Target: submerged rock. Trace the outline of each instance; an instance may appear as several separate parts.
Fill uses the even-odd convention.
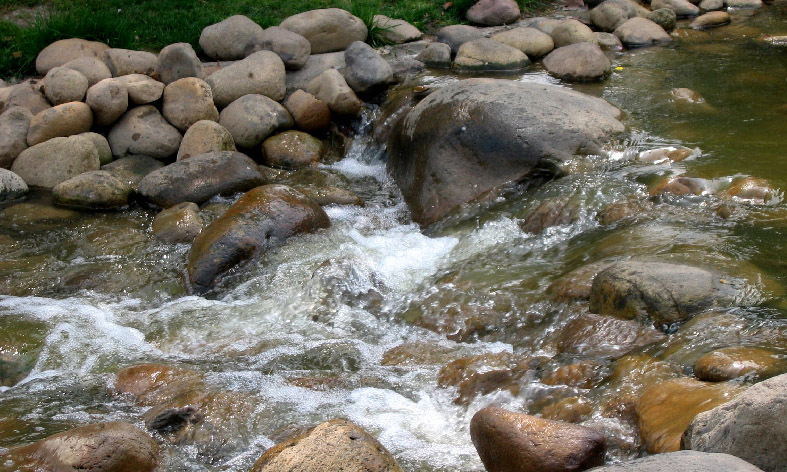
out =
[[[609,316],[602,316],[589,313],[585,313],[569,322],[559,333],[557,346],[559,351],[564,353],[595,357],[604,357],[612,359],[616,359],[643,347],[666,340],[666,336],[652,328],[642,326],[638,323],[628,320],[623,320]]]
[[[768,349],[752,347],[734,347],[716,350],[708,353],[699,358],[695,364],[695,374],[698,379],[707,381],[718,382],[735,379],[741,377],[748,379],[761,380],[787,371],[787,362],[780,357],[778,353]]]
[[[189,202],[183,202],[160,212],[154,219],[152,225],[152,230],[155,237],[160,240],[173,243],[190,243],[199,234],[205,224],[199,214],[199,208],[196,204]]]

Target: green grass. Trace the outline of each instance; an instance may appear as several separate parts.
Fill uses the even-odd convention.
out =
[[[454,0],[452,6],[444,8],[443,0],[357,1],[341,0],[90,0],[0,0],[0,14],[16,8],[46,5],[48,13],[38,16],[30,27],[20,27],[8,21],[0,21],[0,79],[35,74],[34,61],[39,51],[52,42],[61,39],[75,37],[105,42],[112,47],[143,50],[157,52],[166,45],[178,42],[189,42],[199,53],[198,39],[203,28],[235,14],[244,14],[264,27],[277,25],[288,16],[312,9],[334,7],[344,8],[361,17],[370,27],[373,15],[380,14],[403,19],[426,31],[444,25],[464,22],[465,12],[476,0]],[[549,0],[520,0],[520,5],[526,12],[546,5]],[[370,28],[370,42],[379,44],[379,28]]]

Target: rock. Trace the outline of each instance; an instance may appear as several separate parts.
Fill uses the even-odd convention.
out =
[[[674,10],[667,8],[655,9],[645,17],[663,28],[667,32],[674,30],[676,26],[677,16]]]
[[[556,49],[544,58],[543,63],[549,73],[561,79],[569,81],[596,81],[605,79],[611,72],[611,62],[596,44],[586,42],[582,42]]]
[[[89,106],[81,102],[71,102],[47,109],[34,116],[31,120],[27,136],[27,143],[30,147],[56,137],[65,137],[86,132],[92,128],[93,116]]]
[[[290,114],[295,122],[295,126],[305,131],[319,131],[327,129],[330,125],[330,121],[331,117],[330,110],[326,104],[309,93],[299,89],[289,96],[283,104]]]
[[[628,0],[606,0],[594,8],[590,12],[590,17],[593,24],[603,31],[612,32],[629,19],[639,16],[638,5]]]
[[[188,77],[173,82],[166,86],[163,94],[162,113],[165,119],[182,132],[190,128],[195,123],[202,120],[218,121],[219,114],[214,103],[211,86],[203,80],[192,77]]]
[[[24,108],[31,112],[32,115],[36,115],[42,111],[47,109],[51,106],[42,93],[30,82],[26,82],[8,88],[11,88],[6,98],[2,110],[5,111],[16,106]]]
[[[678,451],[669,453],[663,453],[617,464],[608,465],[591,469],[592,472],[662,472],[671,470],[685,472],[762,472],[760,469],[736,457],[726,454],[712,454],[693,451]]]
[[[541,378],[541,383],[548,385],[562,385],[584,389],[590,389],[598,384],[601,365],[594,361],[586,360],[567,365],[561,366],[549,372],[545,372]]]
[[[205,72],[202,64],[191,45],[187,43],[175,43],[165,47],[160,51],[156,68],[156,72],[163,83],[168,84],[182,78],[190,77],[194,77],[205,80]]]
[[[123,157],[101,167],[101,169],[110,173],[122,181],[126,183],[136,192],[140,181],[148,174],[165,166],[160,161],[151,157],[140,155],[130,155],[132,156]]]
[[[281,59],[287,69],[294,70],[302,69],[306,65],[311,53],[311,45],[307,39],[302,36],[287,29],[273,26],[267,29],[263,32],[258,43],[255,44],[253,51],[266,50],[276,53]]]
[[[228,151],[236,151],[235,143],[229,131],[219,124],[214,121],[206,120],[201,120],[190,126],[184,135],[179,148],[177,156],[177,160],[186,159],[190,157],[211,152]]]
[[[191,243],[201,231],[204,225],[203,220],[199,214],[199,208],[196,204],[189,202],[184,202],[161,211],[154,219],[152,225],[152,230],[155,237],[160,240],[170,243]]]
[[[715,382],[721,382],[742,377],[753,380],[761,380],[769,378],[787,371],[787,363],[775,352],[764,348],[748,347],[731,347],[709,352],[697,360],[694,367],[696,377],[701,380]]]
[[[195,240],[190,250],[188,267],[189,279],[194,291],[203,292],[210,288],[218,277],[237,265],[282,244],[290,237],[303,232],[312,232],[330,225],[328,217],[318,205],[291,188],[279,185],[265,185],[247,192],[220,217],[204,229]],[[180,161],[186,163],[198,158]]]
[[[116,422],[92,424],[76,428],[53,435],[31,445],[11,450],[9,460],[21,470],[40,470],[64,472],[90,471],[95,472],[153,472],[159,464],[159,449],[155,441],[146,433],[130,423]]]
[[[463,204],[507,182],[516,182],[527,178],[535,168],[547,161],[561,161],[579,152],[593,153],[609,135],[623,131],[624,127],[617,119],[621,112],[604,101],[556,86],[488,79],[469,79],[445,86],[432,93],[414,107],[396,126],[389,142],[388,155],[388,168],[402,191],[415,221],[423,225],[430,225]],[[554,134],[554,129],[562,129],[562,133]]]
[[[9,169],[19,154],[27,148],[27,136],[30,124],[33,116],[28,109],[16,106],[8,108],[0,116],[0,168]]]
[[[437,32],[437,42],[445,43],[450,46],[452,55],[457,55],[460,46],[466,42],[480,39],[484,37],[480,30],[474,27],[467,25],[450,25],[442,28]]]
[[[688,195],[700,195],[707,191],[707,187],[704,180],[695,178],[678,176],[676,177],[667,177],[658,182],[654,188],[650,192],[651,195],[662,195],[668,193],[681,196]]]
[[[524,232],[536,234],[542,233],[546,229],[554,226],[567,225],[576,221],[579,217],[579,213],[580,209],[577,201],[571,199],[546,197],[541,203],[531,210],[520,224],[520,227]]]
[[[301,35],[311,43],[311,54],[317,54],[343,50],[354,41],[365,41],[368,33],[367,28],[363,21],[344,10],[336,8],[328,8],[308,11],[291,16],[282,21],[279,26]]]
[[[702,0],[698,5],[701,11],[711,11],[720,10],[724,9],[725,5],[724,0]]]
[[[250,94],[263,95],[277,101],[284,99],[286,93],[284,64],[276,53],[269,51],[259,51],[243,59],[212,74],[206,79],[213,92],[213,98],[217,106],[221,108],[225,107],[242,96]]]
[[[130,109],[112,128],[107,137],[114,156],[120,157],[132,154],[141,154],[160,159],[165,159],[177,153],[182,138],[179,132],[164,119],[155,107],[148,105]]]
[[[519,19],[520,13],[519,5],[513,0],[480,0],[467,11],[466,16],[470,22],[487,26],[497,26],[512,23]]]
[[[720,383],[706,383],[691,379],[680,378],[665,381],[652,385],[646,389],[636,402],[636,410],[641,437],[648,453],[655,454],[680,450],[681,436],[695,415],[713,408],[730,400],[741,391],[741,387]]]
[[[602,50],[607,51],[617,51],[622,50],[623,46],[620,40],[614,34],[602,32],[595,32],[594,35],[597,43]]]
[[[592,30],[586,25],[574,19],[568,19],[563,21],[552,30],[551,35],[556,48],[583,42],[587,42],[595,44],[595,37]]]
[[[226,107],[220,114],[219,123],[229,131],[233,138],[236,145],[242,148],[252,148],[260,145],[262,141],[277,129],[290,127],[294,124],[292,118],[284,107],[266,96],[250,94],[243,96]]]
[[[532,470],[547,472],[580,471],[604,463],[605,443],[604,436],[599,432],[587,427],[549,420],[512,412],[495,407],[487,407],[475,413],[470,424],[470,435],[482,461],[487,470],[497,472]]]
[[[410,23],[400,19],[393,19],[386,16],[377,14],[373,18],[373,23],[379,30],[379,35],[383,42],[390,44],[400,44],[419,40],[423,37],[423,33]]]
[[[517,49],[487,38],[483,38],[463,43],[460,47],[454,62],[454,68],[458,70],[469,71],[477,71],[481,70],[496,71],[519,70],[529,65],[530,61],[524,53]]]
[[[332,112],[338,115],[349,116],[354,116],[358,114],[363,104],[346,82],[342,75],[336,69],[328,69],[308,84],[306,90],[327,105]]]
[[[729,14],[727,12],[719,11],[714,11],[699,16],[691,22],[690,27],[697,29],[703,29],[716,27],[725,25],[730,23],[731,19]]]
[[[156,101],[162,96],[165,85],[161,82],[142,74],[133,74],[120,77],[116,80],[121,81],[125,84],[127,91],[129,100],[136,105],[142,105],[151,103]]]
[[[633,351],[655,343],[663,342],[666,338],[661,332],[649,327],[644,327],[633,321],[620,319],[608,316],[602,316],[589,313],[585,313],[569,322],[559,332],[557,346],[558,352],[591,357],[602,357],[612,359],[617,359]]]
[[[678,101],[694,104],[705,103],[704,98],[700,94],[693,90],[686,88],[675,88],[671,90],[671,95]]]
[[[305,168],[293,172],[289,172],[284,176],[275,179],[275,183],[289,186],[301,193],[321,206],[333,204],[364,206],[363,200],[354,193],[346,189],[348,182],[334,174],[327,173],[314,168]]]
[[[781,375],[756,384],[731,401],[699,414],[693,419],[683,435],[682,448],[705,452],[730,454],[747,461],[766,471],[782,472],[787,470],[787,452],[784,447],[787,436],[787,424],[783,421],[787,410],[787,375]]]
[[[636,17],[628,20],[616,29],[614,33],[627,48],[643,47],[648,46],[669,43],[672,39],[662,27],[650,20],[640,17]]]
[[[199,39],[199,45],[208,56],[217,60],[237,60],[245,58],[253,49],[255,44],[259,42],[263,33],[263,28],[246,16],[240,15],[234,15],[218,23],[208,26],[203,29]]]
[[[73,136],[69,137],[57,137],[31,147],[21,152],[11,167],[11,171],[19,175],[30,186],[34,186],[51,188],[62,182],[82,173],[99,169],[99,161],[98,152],[90,139],[82,136]]]
[[[544,56],[554,49],[554,42],[551,36],[534,28],[524,27],[509,30],[495,34],[490,38],[493,40],[520,50],[530,58],[539,58]]]
[[[585,421],[590,418],[593,412],[593,407],[590,401],[581,397],[568,397],[547,405],[540,411],[543,418],[550,420],[572,423],[579,423]]]
[[[91,87],[102,80],[107,79],[112,77],[111,72],[101,59],[93,57],[82,57],[68,62],[62,65],[62,67],[80,72],[87,78],[89,87]]]
[[[82,101],[88,88],[88,80],[82,73],[74,70],[62,67],[56,67],[49,70],[44,80],[44,89],[46,97],[52,104],[57,105],[69,102]]]
[[[126,86],[124,81],[117,79],[105,79],[90,87],[87,93],[86,103],[93,112],[97,126],[108,126],[114,123],[127,111],[128,107],[129,98]]]
[[[448,44],[442,43],[432,43],[425,49],[416,56],[416,60],[423,62],[427,67],[434,68],[450,68],[451,64],[451,48]]]
[[[779,193],[764,179],[749,177],[735,179],[731,186],[724,191],[726,195],[743,200],[748,200],[757,203],[766,203],[773,199]]]
[[[139,192],[145,199],[158,206],[168,208],[182,202],[204,203],[215,195],[243,192],[262,184],[263,180],[257,165],[247,156],[239,152],[223,151],[204,154],[181,160],[149,173],[139,182]]]
[[[719,278],[711,272],[691,266],[658,262],[626,261],[616,263],[600,272],[594,279],[591,291],[590,306],[591,312],[619,317],[625,319],[637,319],[645,325],[652,324],[663,330],[670,330],[674,324],[686,321],[694,315],[715,305],[722,305],[733,302],[734,290],[730,287],[721,283]]]
[[[759,8],[763,6],[762,0],[725,0],[726,5],[730,8],[737,9],[754,9]]]
[[[314,54],[310,55],[305,65],[302,69],[295,71],[288,71],[285,78],[287,93],[291,93],[298,89],[306,89],[310,82],[327,70],[332,69],[342,70],[345,66],[344,57],[344,52],[339,52],[320,54]]]
[[[696,16],[700,14],[699,8],[691,3],[687,0],[652,0],[651,5],[651,9],[655,11],[662,8],[668,8],[674,11],[678,18],[684,18]]]
[[[82,39],[73,38],[56,41],[45,48],[39,53],[36,59],[36,69],[39,74],[45,75],[52,69],[75,59],[84,57],[88,57],[100,59],[109,46],[100,42],[88,41]]]
[[[581,300],[589,300],[593,278],[602,270],[608,267],[611,263],[603,260],[580,267],[562,275],[549,285],[547,291],[553,300],[560,302],[571,302]]]
[[[306,133],[299,131],[286,131],[268,138],[262,143],[263,153],[263,163],[268,166],[289,169],[297,169],[316,165],[320,160],[324,152],[322,142],[318,139]]]
[[[111,149],[107,140],[104,136],[93,132],[85,132],[78,135],[90,139],[98,151],[99,161],[100,165],[109,164],[113,159]]]
[[[553,29],[563,21],[555,18],[547,17],[537,17],[522,21],[522,24],[526,26],[531,27],[550,35]]]
[[[335,419],[321,424],[304,434],[276,445],[264,453],[251,468],[251,472],[318,472],[338,470],[353,472],[401,472],[402,470],[388,451],[375,439],[360,427],[346,420]]]
[[[107,171],[98,170],[80,174],[57,185],[53,189],[53,199],[55,204],[71,208],[85,210],[104,210],[119,209],[127,206],[132,189],[128,184],[122,181]]]
[[[103,57],[104,62],[114,77],[138,74],[149,76],[155,72],[158,62],[158,55],[149,52],[124,49],[111,48],[105,51]]]
[[[659,163],[667,161],[672,162],[680,162],[693,155],[694,151],[690,149],[684,148],[665,147],[644,151],[638,154],[638,158],[641,162],[648,163]]]
[[[360,41],[355,41],[349,45],[345,51],[345,66],[344,77],[348,85],[358,94],[368,94],[381,91],[393,81],[393,72],[391,66],[369,45]]]
[[[28,192],[28,187],[22,178],[13,172],[4,168],[0,168],[0,203],[4,203],[21,197]]]

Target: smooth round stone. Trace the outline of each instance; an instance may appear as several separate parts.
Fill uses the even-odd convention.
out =
[[[701,380],[713,382],[721,382],[741,377],[753,380],[762,380],[787,371],[787,363],[775,352],[764,348],[748,347],[734,347],[713,351],[702,356],[695,364],[695,376]]]
[[[28,186],[21,177],[9,170],[0,168],[0,202],[5,202],[19,198],[28,192]]]
[[[88,88],[88,80],[82,73],[71,69],[61,67],[57,67],[50,70],[44,79],[44,91],[48,100],[55,105],[76,101],[82,101]]]
[[[454,62],[454,68],[461,71],[498,71],[517,70],[526,67],[530,62],[526,55],[519,50],[491,39],[484,38],[466,42],[460,46]]]
[[[602,50],[617,51],[622,49],[623,45],[618,37],[611,33],[597,32],[594,33],[597,43]]]
[[[189,127],[183,137],[177,156],[177,160],[186,159],[190,157],[216,151],[235,151],[236,147],[232,136],[228,130],[221,125],[214,121],[208,120],[201,120]]]
[[[298,169],[315,165],[319,162],[324,152],[322,142],[318,139],[306,133],[299,131],[287,131],[268,138],[263,142],[262,147],[264,156],[263,163],[268,166],[290,169]]]
[[[713,11],[720,10],[724,9],[725,5],[724,0],[702,0],[698,5],[702,11]]]
[[[729,13],[722,11],[712,11],[699,16],[692,21],[690,25],[692,28],[699,29],[703,29],[716,27],[725,25],[730,23],[731,19]]]
[[[53,187],[53,199],[56,204],[76,209],[91,210],[100,210],[119,209],[127,206],[129,197],[132,190],[130,186],[107,171],[99,170],[80,174]]]
[[[574,19],[569,19],[562,22],[554,28],[550,34],[554,41],[556,48],[582,42],[586,42],[595,43],[595,38],[593,32],[588,26]]]
[[[189,202],[183,202],[160,212],[154,219],[152,225],[152,230],[155,237],[160,240],[173,243],[190,243],[201,231],[204,225],[203,220],[199,214],[199,208],[196,204]]]
[[[554,49],[555,45],[551,36],[534,28],[526,27],[521,28],[516,28],[493,35],[491,39],[515,48],[523,52],[530,58],[536,58],[543,57]]]
[[[57,137],[66,137],[89,131],[93,123],[93,115],[89,106],[81,102],[69,102],[45,110],[34,116],[30,122],[27,138],[27,145],[34,146]]]
[[[660,26],[652,21],[645,18],[636,17],[628,20],[615,30],[614,34],[618,37],[625,46],[629,48],[649,46],[668,43],[673,40],[666,31]]]
[[[604,53],[596,44],[582,42],[556,49],[544,58],[544,65],[550,74],[566,81],[599,81],[607,77],[611,71],[611,63]]]

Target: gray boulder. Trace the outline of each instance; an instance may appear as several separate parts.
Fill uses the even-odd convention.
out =
[[[39,74],[44,75],[48,73],[52,68],[61,66],[70,61],[83,57],[90,57],[100,59],[109,46],[103,43],[74,38],[56,41],[43,49],[38,55],[36,59],[36,69]]]
[[[28,192],[28,186],[22,178],[10,170],[0,168],[0,202],[7,202],[21,197]]]
[[[596,81],[605,79],[611,72],[611,63],[604,53],[595,43],[582,42],[558,48],[544,58],[543,63],[550,74],[566,81]]]
[[[553,50],[555,46],[554,41],[551,36],[534,28],[526,27],[521,27],[498,33],[490,37],[490,39],[515,48],[521,51],[530,58],[539,58],[544,56]]]
[[[381,39],[385,42],[391,44],[400,44],[419,40],[423,37],[423,33],[411,24],[403,20],[390,18],[384,15],[375,15],[373,18],[373,24],[379,29]]]
[[[93,57],[82,57],[65,63],[62,67],[77,71],[83,74],[88,80],[89,86],[92,86],[104,79],[111,78],[113,74],[101,59]]]
[[[107,210],[120,209],[127,206],[132,189],[127,183],[119,179],[109,172],[100,170],[80,174],[57,185],[52,189],[54,203],[61,206],[84,210]]]
[[[105,51],[103,56],[103,60],[114,77],[117,77],[134,74],[152,75],[157,67],[158,61],[157,55],[149,52],[123,49],[112,48]]]
[[[89,86],[87,78],[80,72],[70,69],[62,67],[57,67],[50,70],[44,78],[44,92],[47,98],[52,104],[57,105],[74,101],[82,101]]]
[[[145,105],[156,101],[161,98],[165,85],[162,83],[146,75],[140,74],[132,74],[119,77],[116,80],[121,81],[125,84],[130,102],[137,105]]]
[[[590,12],[590,17],[593,24],[603,31],[609,32],[613,31],[627,20],[639,16],[640,6],[629,0],[606,0],[594,8]]]
[[[264,95],[276,101],[283,100],[286,94],[284,63],[276,53],[269,51],[259,51],[252,54],[243,60],[223,68],[210,75],[206,81],[211,87],[215,104],[221,108],[225,107],[242,96],[250,94]]]
[[[79,135],[90,139],[95,146],[98,152],[100,165],[103,165],[109,163],[113,160],[112,152],[107,139],[103,135],[92,132],[79,133]]]
[[[461,71],[509,71],[521,69],[527,66],[530,62],[528,58],[524,53],[517,49],[487,38],[483,38],[463,43],[458,52],[454,61],[454,68]]]
[[[220,113],[219,124],[229,131],[236,145],[242,148],[252,148],[260,145],[263,140],[279,128],[290,128],[293,124],[292,117],[282,105],[265,96],[250,94],[241,97],[233,102]]]
[[[27,142],[27,136],[29,128],[33,116],[27,108],[19,107],[10,107],[0,117],[0,168],[9,168],[20,153],[28,147]]]
[[[450,25],[440,29],[437,33],[437,42],[445,43],[450,46],[452,55],[456,55],[461,45],[466,42],[482,38],[484,37],[481,31],[474,27],[467,25]]]
[[[343,70],[345,66],[344,55],[344,51],[321,54],[314,54],[310,55],[304,67],[300,70],[288,71],[286,75],[286,83],[287,93],[291,93],[298,89],[305,89],[311,81],[329,69]]]
[[[279,26],[305,37],[311,43],[311,53],[316,54],[337,51],[342,51],[354,41],[365,41],[368,33],[367,28],[363,21],[344,10],[336,8],[328,8],[308,11],[294,15],[283,20]]]
[[[93,112],[95,119],[95,123],[100,126],[108,126],[114,123],[127,111],[129,99],[125,82],[119,79],[104,79],[91,87],[87,92],[86,103]]]
[[[151,157],[140,155],[130,155],[132,156],[123,157],[101,167],[101,170],[106,171],[126,183],[136,192],[140,181],[148,174],[165,166],[160,161]]]
[[[498,26],[515,22],[520,17],[520,11],[518,3],[513,0],[480,0],[467,11],[466,16],[470,22],[487,26]]]
[[[441,68],[446,69],[451,67],[451,47],[445,43],[437,42],[431,44],[417,55],[416,59],[431,68]]]
[[[677,16],[674,10],[667,8],[660,8],[662,9],[657,9],[650,12],[645,17],[662,27],[666,31],[672,31],[676,26]]]
[[[300,35],[284,28],[274,26],[267,29],[263,32],[258,41],[253,47],[253,51],[266,50],[276,53],[281,59],[288,70],[298,70],[303,68],[306,64],[311,53],[311,45],[307,39]]]
[[[10,170],[18,175],[30,186],[51,188],[62,182],[82,173],[99,169],[100,162],[96,148],[90,139],[83,136],[71,136],[54,138],[26,149],[16,158]]]
[[[692,472],[762,472],[760,469],[736,457],[726,454],[712,454],[693,451],[676,451],[678,452],[662,453],[626,462],[588,469],[592,472],[660,472],[669,471]]]
[[[120,157],[132,154],[141,154],[160,159],[164,159],[173,156],[177,153],[182,137],[178,131],[164,119],[156,108],[150,105],[130,109],[113,127],[107,137],[114,156]]]
[[[14,86],[8,87],[10,89],[3,103],[2,112],[16,106],[25,108],[30,111],[32,115],[35,115],[51,106],[43,94],[29,81]]]
[[[235,151],[236,149],[234,141],[229,131],[217,122],[210,120],[202,120],[193,124],[184,134],[177,156],[177,160],[186,159],[190,157],[210,152],[223,151]]]
[[[628,20],[616,29],[614,33],[627,48],[632,48],[649,46],[669,43],[672,40],[668,33],[659,25],[648,19],[640,17],[636,17]]]
[[[651,5],[651,10],[657,10],[663,8],[668,8],[674,11],[678,18],[685,18],[699,15],[700,11],[698,7],[687,0],[652,0]]]
[[[165,119],[181,131],[185,131],[195,123],[202,120],[218,121],[219,114],[214,102],[211,87],[205,81],[192,77],[177,80],[167,85],[163,94],[162,113]]]
[[[186,77],[194,77],[205,80],[205,72],[202,64],[191,45],[187,43],[176,43],[167,46],[162,49],[159,54],[155,73],[158,74],[160,81],[167,84]]]
[[[255,44],[259,42],[263,32],[263,28],[248,17],[241,15],[234,15],[218,23],[208,26],[203,29],[199,39],[199,45],[208,56],[217,60],[235,60],[242,59],[252,52]]]
[[[596,32],[594,33],[597,43],[602,50],[609,51],[618,51],[624,48],[623,47],[622,43],[618,37],[611,33],[601,32]]]
[[[27,146],[33,146],[56,137],[65,137],[89,131],[93,123],[93,116],[90,108],[87,104],[80,102],[71,102],[49,108],[37,114],[31,119],[27,137]]]
[[[356,116],[360,111],[363,104],[347,83],[342,75],[336,69],[328,69],[319,76],[311,81],[306,88],[307,91],[326,104],[333,113],[344,116]]]
[[[346,67],[344,73],[344,77],[348,85],[357,93],[362,94],[373,93],[381,90],[388,86],[393,80],[393,72],[391,67],[388,62],[381,57],[380,54],[369,45],[363,42],[357,41],[350,44],[345,51],[345,61]]]
[[[554,42],[556,48],[578,43],[585,42],[595,44],[595,37],[592,30],[586,25],[574,19],[568,19],[563,21],[553,29],[550,34]]]
[[[448,85],[435,91],[415,106],[395,127],[389,142],[388,167],[401,190],[416,222],[425,225],[433,223],[458,207],[503,184],[527,179],[536,168],[547,162],[563,161],[578,153],[599,153],[602,144],[612,134],[622,132],[625,127],[617,120],[621,112],[604,101],[558,86],[487,79],[470,79]]]

